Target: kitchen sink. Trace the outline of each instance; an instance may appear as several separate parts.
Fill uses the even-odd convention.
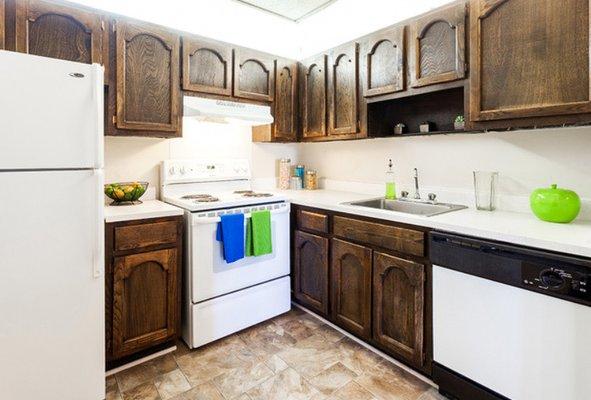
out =
[[[409,200],[390,200],[382,198],[373,199],[342,203],[348,205],[358,206],[391,211],[424,216],[428,217],[459,210],[467,208],[466,206],[453,204],[424,202]]]

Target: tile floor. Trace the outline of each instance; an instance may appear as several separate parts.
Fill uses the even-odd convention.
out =
[[[444,400],[437,391],[415,377],[366,349],[315,318],[298,309],[294,309],[286,314],[191,352],[184,344],[179,343],[177,351],[134,367],[107,378],[107,400],[318,400]]]

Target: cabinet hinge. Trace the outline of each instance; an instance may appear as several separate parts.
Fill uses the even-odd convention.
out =
[[[103,30],[104,32],[105,28],[105,24],[104,20],[101,20],[101,30]]]
[[[117,116],[115,115],[114,114],[112,118],[112,122],[115,126],[117,122]]]

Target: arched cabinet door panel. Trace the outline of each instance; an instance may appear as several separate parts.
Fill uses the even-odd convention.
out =
[[[326,136],[327,130],[326,116],[327,88],[326,55],[321,55],[316,57],[308,59],[302,62],[301,108],[302,110],[302,124],[303,138],[314,138]]]
[[[229,96],[232,96],[232,47],[223,43],[188,37],[183,37],[183,57],[182,61],[183,69],[182,82],[184,90]]]
[[[251,50],[239,48],[234,52],[234,89],[233,93],[235,97],[243,98],[261,101],[266,101],[270,102],[274,100],[275,82],[275,58],[269,55]]]
[[[331,317],[338,325],[362,338],[369,340],[371,335],[371,294],[372,252],[369,248],[337,239],[332,239],[331,246]]]
[[[295,283],[294,294],[297,300],[306,306],[324,316],[328,316],[328,305],[329,297],[328,293],[329,263],[328,259],[329,247],[328,239],[300,231],[296,231],[294,245],[294,265]]]
[[[113,352],[113,358],[119,358],[173,338],[177,333],[178,320],[176,302],[178,297],[177,270],[177,249],[173,248],[129,255],[115,258],[114,265],[113,294],[113,336],[112,340]]]
[[[297,100],[298,70],[296,62],[282,59],[278,59],[276,67],[276,92],[273,106],[274,114],[273,140],[284,141],[295,140],[297,136]]]
[[[583,114],[591,112],[591,95],[589,77],[590,40],[589,29],[590,0],[473,0],[470,4],[470,119],[474,121],[489,121],[520,118]]]
[[[101,15],[82,9],[40,0],[23,0],[16,2],[16,19],[15,24],[16,42],[15,46],[16,51],[36,55],[84,63],[91,63],[108,64],[108,34],[105,21]]]
[[[149,24],[145,23],[123,22],[116,22],[116,51],[117,111],[116,126],[120,129],[169,132],[168,136],[177,136],[180,132],[180,98],[179,63],[180,41],[179,36]]]
[[[363,93],[365,97],[377,96],[401,91],[405,89],[405,26],[396,26],[385,31],[371,35],[364,43],[363,48],[363,61],[362,63],[365,67],[365,79],[363,87]]]
[[[414,262],[383,253],[375,252],[373,261],[373,339],[386,349],[402,357],[417,367],[422,367],[424,358],[425,284],[425,266]]]
[[[328,59],[328,94],[329,120],[328,135],[335,135],[354,134],[358,132],[359,121],[358,92],[358,44],[353,42],[331,50]]]
[[[465,29],[466,7],[464,3],[459,3],[419,18],[412,22],[410,42],[411,82],[411,87],[418,87],[457,80],[465,77],[466,66],[465,51]]]

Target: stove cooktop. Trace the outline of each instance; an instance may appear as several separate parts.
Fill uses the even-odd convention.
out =
[[[272,193],[247,190],[238,190],[238,191],[219,193],[191,193],[176,195],[169,195],[163,194],[163,200],[167,202],[178,206],[190,211],[203,211],[226,208],[230,208],[269,203],[274,202],[281,202],[286,200],[284,196],[279,195]]]

